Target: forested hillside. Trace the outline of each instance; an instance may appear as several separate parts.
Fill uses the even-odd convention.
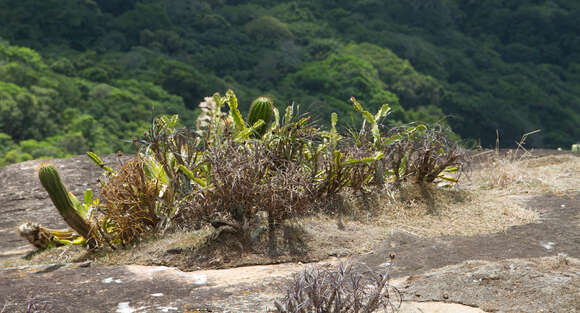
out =
[[[358,122],[350,112],[349,96],[355,96],[374,112],[383,103],[390,103],[394,111],[384,124],[388,126],[418,120],[430,123],[448,123],[463,139],[489,147],[494,145],[498,128],[504,145],[510,145],[524,133],[536,129],[543,130],[528,141],[534,147],[563,147],[580,140],[580,4],[575,0],[354,0],[348,1],[186,0],[0,0],[0,165],[45,156],[58,157],[92,150],[101,153],[131,150],[131,137],[141,135],[155,115],[178,112],[185,126],[195,127],[196,108],[205,96],[231,88],[236,91],[244,110],[257,95],[270,95],[280,107],[293,101],[322,120],[328,119],[331,112],[338,112],[343,126]]]

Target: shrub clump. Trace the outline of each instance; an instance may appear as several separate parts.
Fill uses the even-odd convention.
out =
[[[295,163],[278,160],[275,153],[262,142],[256,142],[246,145],[233,142],[222,146],[208,148],[204,161],[211,173],[207,179],[208,187],[199,189],[195,195],[188,203],[188,207],[183,212],[186,220],[203,220],[211,223],[217,228],[224,226],[231,226],[238,234],[243,244],[247,245],[252,241],[251,234],[257,227],[266,226],[271,236],[271,252],[275,252],[275,241],[272,237],[275,231],[286,219],[306,214],[310,204],[314,199],[315,194],[309,171]],[[267,217],[267,225],[260,225],[259,217],[261,212],[265,213]]]

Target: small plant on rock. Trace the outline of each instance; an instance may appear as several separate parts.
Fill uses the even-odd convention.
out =
[[[370,270],[362,271],[354,269],[352,264],[341,263],[334,270],[330,270],[317,267],[310,267],[297,274],[286,286],[285,295],[281,300],[274,303],[278,313],[308,313],[312,312],[329,313],[357,313],[384,312],[397,312],[402,302],[402,296],[397,289],[389,284],[390,277],[389,273],[390,265],[384,273],[377,274]]]
[[[446,134],[444,128],[439,126],[427,128],[413,147],[414,156],[411,160],[409,166],[415,177],[415,180],[420,183],[433,183],[437,178],[456,183],[457,179],[443,175],[444,172],[455,172],[462,166],[465,155],[463,151],[456,143],[452,142]]]

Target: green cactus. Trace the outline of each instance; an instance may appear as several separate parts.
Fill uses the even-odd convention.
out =
[[[90,238],[90,232],[91,228],[89,224],[79,213],[74,203],[79,201],[69,192],[63,184],[55,167],[51,165],[42,165],[39,171],[39,176],[41,183],[49,195],[53,203],[69,226],[86,239]]]
[[[256,129],[256,135],[260,137],[263,136],[267,129],[271,119],[273,112],[274,107],[271,99],[262,96],[257,98],[252,102],[249,113],[248,118],[248,123],[250,126],[253,125],[260,120],[262,120],[266,123]]]

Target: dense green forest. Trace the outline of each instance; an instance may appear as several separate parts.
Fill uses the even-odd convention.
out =
[[[525,132],[542,129],[527,141],[533,147],[566,147],[580,139],[580,2],[573,0],[425,0],[277,1],[254,0],[0,0],[0,165],[40,157],[60,157],[92,150],[101,153],[131,150],[131,137],[140,135],[150,124],[153,116],[178,112],[184,126],[195,127],[196,107],[205,97],[232,88],[238,95],[242,109],[247,109],[252,99],[260,95],[269,95],[281,107],[292,101],[324,122],[332,112],[338,112],[344,128],[357,121],[350,111],[349,96],[355,96],[373,112],[383,103],[390,103],[394,111],[384,123],[385,127],[413,121],[447,124],[468,142],[489,147],[495,144],[497,128],[504,145],[509,146]]]

